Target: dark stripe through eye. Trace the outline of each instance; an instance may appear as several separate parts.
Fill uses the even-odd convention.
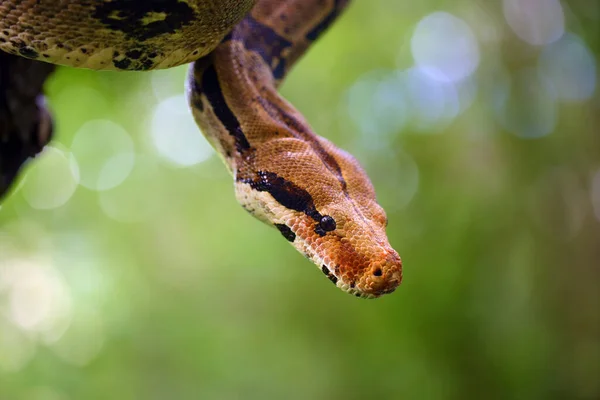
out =
[[[316,221],[321,221],[322,215],[316,209],[311,195],[307,191],[290,181],[283,178],[272,172],[264,171],[258,171],[256,180],[248,179],[240,179],[241,182],[248,183],[254,189],[261,192],[265,191],[272,195],[277,202],[287,208],[298,211],[303,212]]]

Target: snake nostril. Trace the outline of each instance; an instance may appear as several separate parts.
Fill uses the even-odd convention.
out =
[[[381,276],[382,276],[382,272],[381,268],[378,268],[374,270],[373,275],[378,277]]]

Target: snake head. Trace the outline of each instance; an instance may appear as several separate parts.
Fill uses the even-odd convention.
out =
[[[367,298],[375,298],[394,291],[402,281],[402,264],[399,254],[389,245],[385,230],[385,212],[375,203],[370,206],[377,213],[369,215],[358,208],[351,199],[344,199],[327,210],[328,214],[321,219],[335,221],[335,228],[323,233],[320,224],[300,216],[288,218],[292,231],[296,231],[297,235],[293,245],[315,263],[327,277],[340,289],[358,297]]]
[[[315,263],[324,274],[339,288],[358,297],[375,298],[394,291],[402,281],[402,264],[399,255],[389,244],[386,233],[387,218],[383,209],[376,201],[373,187],[366,174],[352,156],[337,148],[323,138],[317,137],[322,154],[316,154],[314,143],[288,138],[257,147],[253,153],[251,165],[260,165],[262,169],[245,170],[241,167],[236,175],[236,197],[245,209],[261,220],[276,227],[287,240],[300,252]]]

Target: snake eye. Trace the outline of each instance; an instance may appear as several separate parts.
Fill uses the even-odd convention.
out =
[[[336,223],[334,219],[330,216],[326,215],[321,218],[321,219],[319,223],[320,227],[326,232],[332,231],[336,229]]]

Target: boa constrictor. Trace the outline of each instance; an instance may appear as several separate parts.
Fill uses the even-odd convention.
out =
[[[53,68],[45,62],[93,69],[146,70],[169,67],[193,61],[190,71],[187,92],[195,120],[224,161],[234,178],[236,197],[243,207],[257,218],[277,228],[296,249],[313,261],[336,286],[358,297],[373,298],[394,291],[402,279],[401,258],[389,244],[385,231],[387,223],[386,214],[376,201],[373,185],[355,158],[313,132],[304,117],[277,92],[277,88],[295,62],[345,8],[348,0],[0,0],[0,49],[13,55],[0,55],[0,172],[5,190],[24,160],[41,150],[50,137],[52,123],[38,95],[45,78]]]

